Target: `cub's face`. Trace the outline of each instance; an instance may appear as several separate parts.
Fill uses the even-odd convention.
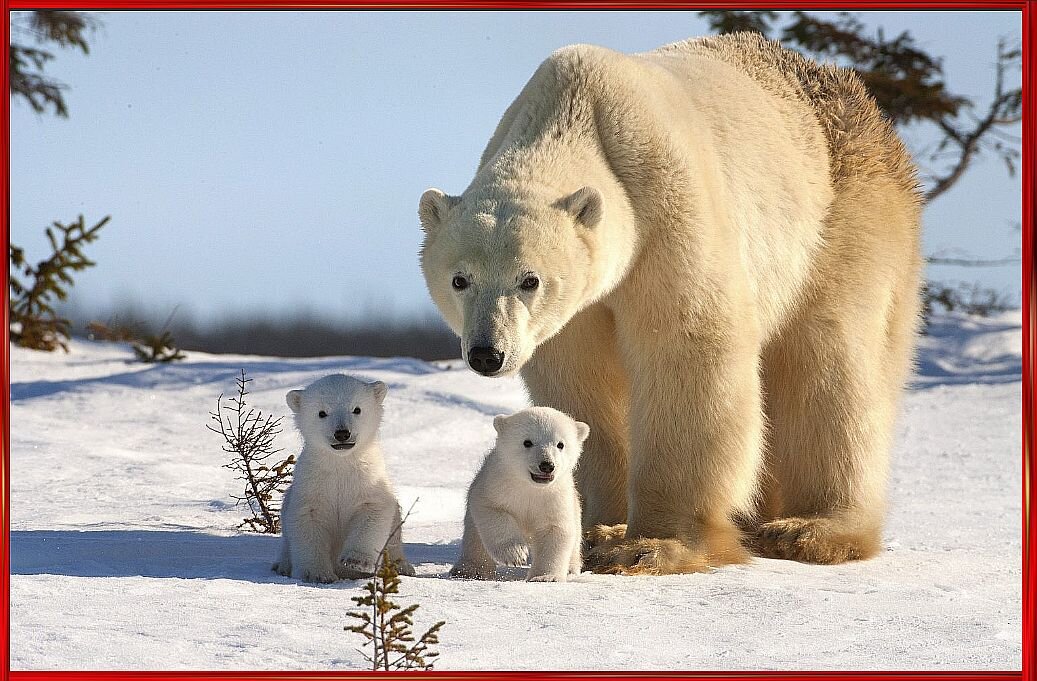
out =
[[[421,254],[422,268],[430,294],[447,323],[460,337],[463,358],[471,369],[485,376],[507,376],[519,370],[539,345],[559,331],[587,303],[595,268],[591,256],[595,229],[602,215],[601,195],[594,189],[584,188],[567,197],[521,196],[450,197],[433,188],[425,192],[418,211],[426,234]]]
[[[345,456],[357,448],[362,449],[376,438],[383,411],[383,402],[387,392],[387,385],[379,381],[367,383],[353,377],[337,374],[323,377],[303,390],[291,390],[286,397],[287,403],[295,415],[296,424],[308,445],[327,452]]]
[[[559,478],[570,478],[581,453],[583,443],[589,435],[589,425],[576,421],[564,413],[545,407],[534,407],[509,416],[496,416],[493,422],[498,434],[496,449],[505,460],[516,477],[530,481],[534,485],[549,485]]]

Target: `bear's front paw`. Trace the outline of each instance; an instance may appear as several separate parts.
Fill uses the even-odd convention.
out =
[[[488,548],[488,550],[494,560],[499,564],[507,566],[517,566],[526,565],[528,558],[528,546],[523,543],[507,543]]]
[[[658,575],[703,572],[708,571],[710,566],[706,556],[702,553],[694,551],[678,539],[659,539],[645,538],[627,539],[620,537],[593,546],[587,555],[587,565],[594,573],[635,575],[640,574]]]
[[[293,577],[300,579],[305,582],[327,584],[337,581],[338,577],[333,569],[313,567],[314,568],[306,568],[294,571]]]
[[[335,566],[335,572],[340,578],[352,580],[365,578],[373,575],[375,571],[375,564],[374,560],[363,558],[350,558]]]
[[[547,574],[545,575],[541,575],[531,576],[527,578],[527,582],[565,582],[567,578],[563,575],[553,575]]]

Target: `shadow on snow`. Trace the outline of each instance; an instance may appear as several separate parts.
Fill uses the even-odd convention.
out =
[[[145,389],[174,390],[205,384],[233,385],[242,368],[252,376],[264,376],[264,390],[301,387],[296,380],[285,380],[282,385],[270,385],[268,381],[278,374],[289,374],[321,371],[328,373],[345,372],[388,371],[416,376],[437,373],[445,369],[423,361],[407,358],[330,357],[312,360],[281,360],[260,358],[221,362],[216,361],[190,362],[181,364],[145,365],[132,362],[127,363],[138,368],[114,374],[87,378],[52,381],[43,380],[11,383],[11,402],[102,385]]]
[[[272,535],[249,535],[217,536],[194,531],[114,530],[94,531],[66,531],[35,530],[10,532],[11,575],[58,575],[84,577],[139,577],[198,579],[230,579],[261,583],[301,583],[274,573],[270,568],[278,552],[280,538]],[[456,544],[432,544],[408,543],[404,545],[407,557],[416,567],[424,564],[449,565],[455,561],[460,547]],[[344,580],[343,585],[352,586],[357,582]]]

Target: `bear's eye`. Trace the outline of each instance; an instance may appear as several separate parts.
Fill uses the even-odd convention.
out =
[[[564,444],[563,442],[559,442],[556,447],[560,450],[564,449]]]
[[[459,275],[453,276],[452,283],[453,289],[460,291],[466,289],[469,285],[469,281],[464,277]]]
[[[538,277],[531,275],[524,278],[520,285],[523,290],[530,291],[537,289],[539,285],[540,281]]]
[[[322,410],[318,412],[319,419],[320,418],[325,418],[327,417],[327,413],[323,410]]]
[[[524,440],[523,444],[525,448],[530,448],[534,445],[533,444],[530,440]]]
[[[355,407],[357,408],[354,408],[352,413],[355,414],[360,414],[361,412],[361,408],[359,407]]]

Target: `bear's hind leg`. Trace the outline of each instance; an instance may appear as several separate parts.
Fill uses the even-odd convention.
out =
[[[752,550],[760,556],[827,564],[870,558],[880,551],[887,475],[894,419],[902,387],[908,373],[918,317],[920,260],[917,241],[917,208],[908,196],[874,180],[852,197],[846,190],[829,217],[828,244],[818,263],[820,285],[809,294],[810,305],[788,324],[781,337],[772,341],[763,355],[764,380],[771,431],[768,470],[780,491],[777,518],[761,524],[752,540]]]

